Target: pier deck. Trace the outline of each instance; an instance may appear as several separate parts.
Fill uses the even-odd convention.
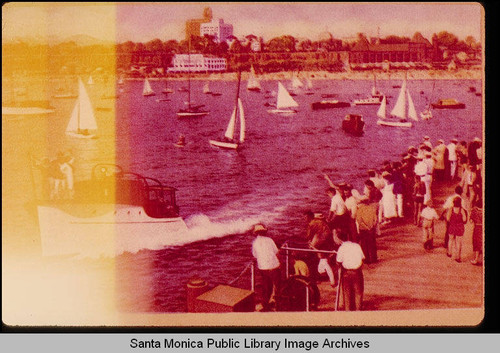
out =
[[[410,222],[385,226],[377,239],[378,257],[378,263],[363,265],[363,270],[365,287],[363,303],[363,310],[403,310],[426,309],[477,308],[483,307],[483,266],[474,266],[469,262],[473,258],[472,243],[472,224],[468,222],[465,231],[461,263],[452,260],[446,256],[446,249],[442,247],[443,243],[445,226],[444,221],[437,221],[435,227],[434,250],[424,250],[422,242],[422,229]],[[318,284],[321,295],[318,311],[324,311],[335,310],[336,289],[331,288],[328,282],[322,282]],[[442,184],[434,188],[433,200],[436,211],[440,214],[442,205],[447,196],[453,194],[453,189],[456,184]]]

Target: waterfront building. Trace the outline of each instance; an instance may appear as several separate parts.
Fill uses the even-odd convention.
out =
[[[219,43],[229,40],[233,35],[233,25],[225,23],[223,19],[217,19],[219,20],[214,20],[210,22],[200,24],[200,36],[208,35],[213,37],[215,42]]]
[[[227,62],[225,58],[209,57],[205,56],[202,54],[176,54],[173,58],[171,67],[168,68],[168,72],[174,73],[189,72],[222,72],[226,71],[227,67]]]
[[[199,19],[190,19],[186,21],[186,27],[185,31],[186,35],[186,40],[188,40],[193,36],[202,36],[200,30],[202,24],[211,22],[213,18],[212,11],[210,7],[208,7],[204,9],[203,14],[203,18]]]
[[[364,38],[359,39],[349,53],[349,60],[352,68],[360,68],[383,67],[384,63],[388,63],[392,67],[413,67],[427,65],[432,62],[435,51],[432,45],[429,41],[422,37],[417,40],[413,40],[405,43],[383,43],[379,41],[371,43]]]

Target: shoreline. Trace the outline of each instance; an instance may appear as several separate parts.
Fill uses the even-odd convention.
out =
[[[402,80],[407,73],[408,80],[479,80],[483,79],[484,70],[471,70],[460,69],[451,71],[425,70],[401,70],[385,72],[375,72],[377,81]],[[302,71],[298,73],[291,71],[281,71],[283,72],[265,73],[256,75],[259,80],[283,80],[292,79],[295,75],[302,79],[309,78],[313,80],[373,80],[374,75],[374,71],[349,71],[339,72],[317,71]],[[218,81],[216,80],[230,81],[237,80],[237,72],[223,72],[221,73],[192,73],[191,78],[195,80],[209,80]],[[151,77],[150,80],[185,80],[188,74],[172,74],[172,76],[162,77]],[[249,76],[249,72],[242,72],[242,80],[248,80]],[[126,80],[142,80],[145,78],[126,78]]]

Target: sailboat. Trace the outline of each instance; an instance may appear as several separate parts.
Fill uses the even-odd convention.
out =
[[[281,82],[278,82],[278,93],[277,100],[276,109],[268,110],[269,113],[295,113],[298,111],[292,108],[298,107],[298,104],[288,92]]]
[[[383,95],[377,88],[376,82],[376,78],[375,74],[373,75],[374,79],[374,84],[372,88],[371,94],[373,98],[379,98],[380,102],[382,99]]]
[[[403,83],[396,103],[394,107],[391,112],[392,116],[399,118],[399,121],[395,120],[388,119],[386,115],[386,109],[387,103],[385,95],[382,99],[381,105],[377,113],[378,118],[377,124],[385,126],[400,127],[411,127],[412,123],[406,119],[408,117],[418,122],[417,114],[410,94],[406,87],[407,85],[406,78]]]
[[[295,75],[292,79],[292,88],[295,89],[302,88],[304,85],[300,79],[296,76]]]
[[[254,68],[251,65],[251,69],[249,79],[247,85],[247,90],[256,92],[260,92],[261,90],[261,86],[259,81],[256,77]]]
[[[212,93],[209,86],[209,82],[206,82],[203,88],[203,93],[206,94],[210,94]]]
[[[89,80],[88,80],[87,84],[90,85],[94,84],[92,77],[93,76],[89,76]]]
[[[306,83],[306,90],[305,94],[307,95],[311,95],[314,94],[313,89],[313,84],[311,79],[307,78]]]
[[[124,83],[124,79],[122,74],[119,78],[118,83],[117,81],[118,85],[123,85]]]
[[[152,89],[148,79],[146,76],[144,83],[144,85],[142,95],[145,96],[151,96],[155,95],[155,93]]]
[[[377,89],[376,84],[376,78],[374,74],[374,84],[371,91],[371,97],[361,99],[357,99],[353,101],[354,106],[355,105],[380,105],[384,95]]]
[[[236,150],[240,148],[245,138],[245,119],[244,112],[241,99],[239,97],[239,90],[241,79],[241,73],[239,73],[238,78],[238,85],[235,105],[225,132],[223,140],[210,140],[209,143],[213,146],[221,148],[230,149]],[[234,140],[235,134],[235,129],[237,121],[239,121],[240,127],[239,140]]]
[[[202,109],[203,104],[199,105],[192,105],[191,98],[191,72],[190,53],[190,49],[191,41],[189,41],[188,58],[188,86],[187,91],[188,95],[187,108],[181,109],[176,113],[179,118],[194,117],[199,117],[204,116],[209,114],[209,111]]]
[[[420,113],[420,116],[422,120],[430,120],[433,116],[431,109],[431,100],[430,98],[426,109]],[[434,90],[435,85],[435,81],[433,84],[432,94],[431,92],[431,98],[432,98]]]
[[[165,83],[165,87],[162,91],[162,93],[167,94],[174,93],[174,90],[168,87],[168,80],[166,80]]]
[[[82,138],[95,138],[95,135],[90,133],[89,130],[97,130],[97,125],[92,105],[90,99],[83,83],[79,77],[78,81],[79,89],[79,94],[69,122],[66,129],[66,134],[73,137]]]

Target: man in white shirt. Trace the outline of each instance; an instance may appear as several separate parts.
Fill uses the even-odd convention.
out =
[[[274,241],[269,237],[267,237],[267,230],[261,223],[254,226],[253,232],[256,237],[253,241],[252,246],[252,254],[257,262],[257,266],[262,277],[262,305],[264,311],[269,311],[271,308],[274,301],[274,296],[278,294],[280,281],[280,263],[277,255],[279,251]]]
[[[454,181],[456,174],[457,160],[457,156],[456,149],[458,141],[456,138],[453,138],[449,144],[447,145],[448,153],[448,158],[450,165],[450,180]]]
[[[346,311],[358,310],[362,310],[362,302],[364,290],[364,280],[362,270],[363,261],[365,257],[360,245],[356,243],[348,241],[344,241],[340,246],[337,252],[337,262],[341,267],[341,284],[343,292],[344,302],[344,307]]]
[[[331,199],[331,202],[327,220],[330,226],[334,231],[339,230],[346,235],[350,234],[349,233],[349,226],[350,216],[347,211],[345,203],[337,189],[331,186],[327,191],[327,193]]]

